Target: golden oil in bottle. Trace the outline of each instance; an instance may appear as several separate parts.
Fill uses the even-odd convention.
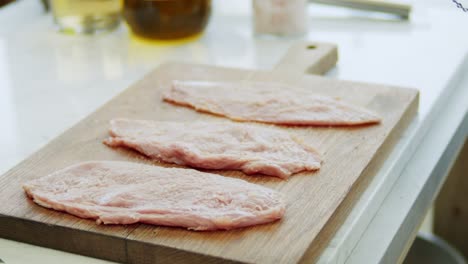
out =
[[[120,21],[122,5],[122,0],[50,0],[51,5],[55,21],[59,27],[61,31],[65,32],[90,34],[103,31],[108,31],[114,29],[119,25]]]
[[[132,32],[137,36],[145,39],[165,41],[170,40],[179,40],[193,37],[202,32],[207,24],[211,13],[211,0],[124,0],[123,14]]]

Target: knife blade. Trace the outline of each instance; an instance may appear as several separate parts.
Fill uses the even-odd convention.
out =
[[[411,5],[402,3],[399,3],[387,0],[309,0],[309,2],[328,5],[338,6],[350,8],[355,9],[394,14],[406,20],[409,18],[411,11]]]

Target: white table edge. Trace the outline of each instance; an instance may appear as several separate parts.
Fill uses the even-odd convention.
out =
[[[397,263],[402,261],[405,254],[416,235],[419,227],[437,195],[446,178],[448,171],[455,160],[467,136],[468,126],[468,88],[468,77],[462,74],[468,71],[468,56],[465,56],[464,63],[460,66],[445,90],[444,95],[439,98],[437,106],[431,110],[437,113],[434,119],[428,127],[425,135],[419,140],[424,144],[418,144],[416,150],[404,167],[403,171],[398,176],[390,191],[371,220],[347,259],[346,263],[362,263],[370,260],[370,263]],[[398,206],[401,213],[394,213]],[[410,186],[412,191],[407,191]],[[377,247],[375,241],[379,242]]]
[[[463,87],[468,80],[463,80],[465,72],[468,72],[468,53],[464,55],[464,59],[439,97],[427,117],[432,117],[424,120],[417,120],[418,117],[409,125],[399,143],[393,149],[387,160],[369,186],[359,201],[352,210],[354,210],[337,233],[343,233],[341,238],[333,242],[334,246],[329,246],[332,250],[326,254],[323,254],[319,260],[319,263],[343,263],[350,259],[355,250],[362,239],[373,219],[379,211],[384,210],[383,203],[387,196],[391,194],[396,183],[404,177],[406,168],[421,157],[416,156],[416,152],[426,138],[431,136],[434,132],[434,128],[446,114],[448,102],[453,101],[454,96],[456,99],[464,97],[455,95],[463,92]],[[459,126],[462,121],[454,117],[451,118],[446,131],[437,133],[449,133],[446,135],[453,135],[449,129],[464,130]],[[441,156],[445,149],[443,144],[438,150],[432,153],[435,156]],[[457,156],[453,152],[449,160],[447,158],[442,161],[445,163],[452,161]],[[427,178],[430,178],[430,171],[427,171]],[[445,147],[449,146],[447,141]]]

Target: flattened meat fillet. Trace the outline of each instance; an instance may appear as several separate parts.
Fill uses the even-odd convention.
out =
[[[287,133],[278,129],[261,127],[257,125],[230,123],[206,122],[194,122],[186,123],[117,119],[110,122],[110,138],[103,142],[108,145],[114,147],[127,147],[136,150],[153,159],[199,168],[240,170],[247,174],[253,174],[258,173],[285,178],[297,172],[320,169],[321,158],[315,150],[295,140]]]
[[[251,121],[284,125],[308,125],[331,126],[346,126],[378,123],[382,120],[378,115],[364,108],[345,103],[330,97],[297,92],[285,85],[271,83],[253,82],[249,83],[199,82],[173,81],[171,88],[163,96],[163,100],[176,104],[190,107],[198,111],[211,113],[229,118],[238,121]]]
[[[281,218],[284,214],[285,208],[281,194],[270,189],[238,179],[229,178],[190,169],[167,168],[127,162],[96,161],[77,164],[55,172],[47,176],[27,182],[23,186],[28,196],[41,206],[65,212],[79,217],[96,219],[97,223],[112,224],[131,224],[139,222],[157,225],[183,227],[193,230],[213,230],[238,228],[271,222]]]

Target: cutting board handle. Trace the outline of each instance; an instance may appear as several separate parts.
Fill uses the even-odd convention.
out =
[[[300,42],[291,46],[283,57],[273,70],[301,73],[322,75],[328,71],[336,65],[338,58],[337,46],[329,43],[315,42]]]

